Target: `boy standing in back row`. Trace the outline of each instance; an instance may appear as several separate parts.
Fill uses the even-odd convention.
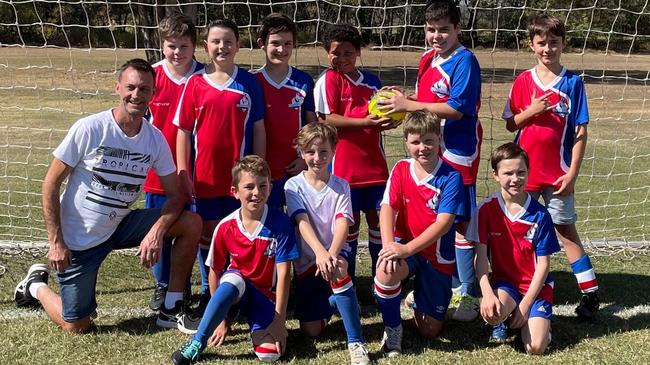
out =
[[[254,72],[263,90],[265,105],[266,157],[270,167],[272,176],[272,189],[268,201],[269,207],[283,210],[286,203],[284,191],[284,185],[288,179],[306,168],[304,162],[298,155],[292,143],[303,125],[317,120],[314,110],[313,88],[314,84],[312,78],[304,72],[289,65],[296,39],[297,31],[295,23],[284,14],[274,13],[262,18],[259,36],[257,43],[264,52],[266,60],[264,66]]]
[[[175,113],[185,85],[190,76],[202,70],[204,65],[194,60],[194,55],[197,39],[196,29],[191,19],[181,14],[176,14],[164,18],[160,23],[159,30],[162,41],[162,52],[165,58],[152,66],[156,72],[155,83],[155,93],[149,105],[149,122],[162,132],[172,153],[172,157],[176,160],[176,142],[178,129],[173,123],[173,118]],[[156,286],[149,305],[152,310],[157,311],[162,307],[169,284],[169,278],[171,257],[171,242],[165,242],[159,261],[154,264],[151,270],[156,280]],[[145,208],[161,208],[167,199],[158,176],[154,171],[150,171],[147,176],[143,188],[145,192]],[[189,291],[189,285],[186,285],[186,291]]]
[[[332,68],[325,71],[318,79],[314,90],[316,111],[320,120],[337,127],[339,141],[332,164],[332,174],[346,180],[350,185],[354,224],[350,227],[347,242],[351,249],[348,272],[354,281],[355,275],[355,266],[359,232],[360,212],[364,212],[368,226],[369,251],[372,264],[371,269],[374,277],[377,256],[381,248],[378,211],[388,175],[388,171],[382,145],[381,130],[392,128],[392,119],[378,117],[368,113],[368,103],[377,90],[381,88],[381,81],[371,72],[356,68],[356,61],[361,53],[362,38],[357,29],[348,24],[340,24],[332,27],[324,36],[324,45]]]
[[[476,182],[482,137],[482,129],[478,119],[481,90],[480,68],[476,56],[459,42],[460,30],[460,11],[451,0],[438,0],[431,3],[426,10],[425,36],[427,45],[433,48],[422,55],[419,66],[415,98],[407,98],[398,91],[398,95],[381,103],[388,112],[403,111],[409,112],[425,109],[433,113],[441,119],[441,131],[442,139],[440,143],[441,158],[461,173],[465,191],[465,209],[467,216],[457,216],[455,244],[456,265],[460,287],[460,301],[458,309],[453,313],[453,319],[461,321],[472,321],[477,317],[478,301],[476,297],[476,279],[474,269],[474,246],[464,238],[471,214],[476,206]]]
[[[583,296],[575,311],[579,318],[585,320],[593,319],[599,307],[598,286],[593,267],[580,241],[575,225],[576,220],[574,187],[584,155],[587,139],[587,126],[589,119],[585,89],[581,78],[561,65],[560,58],[566,43],[565,25],[557,18],[547,15],[540,15],[531,20],[528,27],[529,44],[537,60],[537,65],[519,75],[515,80],[503,113],[508,131],[518,131],[515,141],[526,151],[530,159],[530,176],[526,188],[536,200],[542,196],[553,221],[555,229],[562,244]]]

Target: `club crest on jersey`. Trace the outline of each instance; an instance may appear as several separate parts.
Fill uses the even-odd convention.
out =
[[[272,238],[268,240],[268,245],[264,252],[264,255],[268,257],[273,257],[276,255],[276,251],[278,243],[277,239],[273,238]]]
[[[435,94],[439,97],[444,97],[449,95],[449,88],[444,79],[440,79],[435,83],[431,86],[431,92]]]
[[[297,109],[300,108],[304,101],[304,97],[302,95],[296,94],[289,105],[289,108]]]
[[[528,240],[528,241],[532,242],[534,238],[538,227],[537,223],[536,223],[532,225],[526,233],[524,237],[524,239]]]
[[[430,209],[437,212],[438,207],[440,198],[439,199],[439,194],[436,193],[432,198],[428,200],[426,206]]]
[[[569,102],[567,98],[561,95],[560,96],[559,101],[555,107],[553,108],[553,112],[558,115],[564,118],[568,116],[570,113],[570,106]]]
[[[248,95],[244,95],[241,99],[237,106],[239,108],[243,111],[247,111],[251,106],[251,101],[249,96]]]

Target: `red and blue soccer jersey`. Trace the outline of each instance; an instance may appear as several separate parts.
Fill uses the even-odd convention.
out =
[[[467,233],[467,239],[480,244],[487,245],[492,272],[491,283],[506,282],[515,286],[519,292],[526,295],[535,271],[537,257],[550,255],[560,250],[551,217],[547,210],[538,202],[529,196],[522,210],[514,215],[510,214],[500,193],[496,193],[481,203],[472,216]],[[553,304],[553,281],[549,273],[543,288],[537,296]]]
[[[288,217],[283,213],[266,206],[259,225],[254,233],[248,233],[242,223],[239,209],[226,216],[216,227],[213,235],[209,253],[205,264],[218,273],[222,273],[229,258],[228,270],[238,270],[242,276],[270,299],[275,301],[276,271],[276,263],[292,261],[300,257],[296,243],[295,228]]]
[[[254,73],[262,88],[265,101],[266,158],[271,170],[272,179],[277,180],[286,176],[285,168],[298,157],[293,141],[301,128],[306,122],[306,112],[315,112],[313,94],[314,82],[308,74],[291,66],[286,78],[279,84],[272,80],[263,67]]]
[[[180,78],[175,77],[167,67],[164,60],[153,65],[156,74],[155,87],[156,92],[149,104],[149,121],[162,132],[171,150],[175,162],[176,160],[176,146],[177,128],[173,123],[173,119],[176,111],[185,85],[191,75],[200,71],[204,68],[203,64],[193,61],[190,69],[184,77]],[[156,194],[164,194],[164,190],[159,180],[158,176],[154,171],[150,171],[147,176],[144,185],[144,191]]]
[[[447,213],[461,216],[466,214],[464,206],[464,189],[461,174],[444,161],[439,160],[437,165],[429,175],[422,179],[417,178],[415,170],[415,159],[405,159],[397,162],[391,172],[381,205],[388,204],[397,214],[394,234],[403,242],[407,242],[417,237],[436,221],[438,214]],[[453,226],[442,237],[417,254],[429,260],[434,268],[446,274],[453,274],[455,265],[455,230]]]
[[[480,106],[481,86],[480,68],[477,60],[472,52],[461,46],[450,56],[444,60],[437,58],[434,50],[426,51],[420,60],[416,89],[418,101],[428,103],[445,103],[463,114],[462,119],[441,119],[441,126],[442,139],[440,145],[442,158],[460,172],[466,185],[475,184],[480,160],[480,148],[482,140],[482,128],[478,119],[478,114]]]
[[[551,92],[548,100],[555,108],[534,116],[523,128],[519,130],[515,140],[528,154],[530,162],[530,174],[526,189],[530,191],[538,191],[548,187],[552,187],[556,180],[567,173],[570,167],[575,133],[577,126],[587,124],[589,119],[586,94],[583,82],[579,76],[564,68],[558,76],[547,85],[542,84],[533,68],[522,73],[515,79],[506,105],[503,114],[503,119],[509,119],[525,110],[530,105],[534,93],[538,97]]]
[[[346,180],[352,188],[381,185],[385,184],[388,176],[388,171],[383,150],[381,132],[376,128],[338,128],[338,135],[339,139],[332,164],[332,173]],[[373,74],[364,70],[357,70],[359,75],[358,80],[353,80],[348,76],[335,70],[329,69],[323,73],[316,83],[314,91],[317,112],[323,114],[337,114],[345,117],[356,118],[365,118],[368,114],[368,104],[375,92],[381,88],[381,81]]]
[[[196,198],[211,198],[230,195],[230,190],[232,179],[231,171],[236,160],[252,152],[254,122],[264,119],[264,103],[262,91],[254,75],[236,66],[231,78],[224,84],[217,84],[210,80],[204,72],[191,76],[186,85],[173,124],[186,131],[193,133],[194,140],[193,163],[194,168],[193,175]]]

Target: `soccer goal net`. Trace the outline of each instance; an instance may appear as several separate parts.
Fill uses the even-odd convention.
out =
[[[45,245],[46,237],[41,211],[41,186],[52,152],[73,122],[83,116],[109,108],[117,102],[113,90],[116,69],[127,59],[141,57],[154,61],[160,58],[157,24],[164,15],[180,10],[193,18],[201,31],[212,18],[229,17],[240,25],[241,49],[236,61],[245,68],[258,67],[264,63],[262,51],[255,48],[259,19],[272,12],[283,12],[296,21],[299,31],[293,63],[316,77],[327,65],[327,56],[320,46],[323,29],[332,24],[351,23],[359,29],[367,46],[362,51],[359,65],[378,73],[384,84],[401,86],[412,93],[415,83],[418,59],[425,49],[424,24],[425,0],[294,0],[290,1],[248,0],[233,1],[97,0],[0,0],[0,238],[3,248],[22,253]],[[609,253],[620,250],[646,253],[650,251],[650,90],[648,86],[650,71],[650,3],[646,0],[615,1],[581,0],[566,1],[546,0],[462,0],[457,2],[461,10],[462,43],[475,52],[482,70],[482,102],[480,117],[484,132],[478,187],[479,200],[496,190],[486,159],[491,149],[514,138],[506,129],[501,116],[514,75],[533,66],[535,60],[527,44],[526,23],[532,15],[544,12],[557,16],[568,25],[568,46],[562,57],[563,64],[580,75],[586,83],[590,117],[588,145],[576,187],[579,233],[591,250]],[[389,166],[405,155],[400,130],[386,133],[385,148]],[[207,59],[200,42],[195,57],[204,63]]]

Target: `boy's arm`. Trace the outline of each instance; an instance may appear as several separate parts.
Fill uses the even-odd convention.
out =
[[[547,99],[553,94],[552,90],[538,97],[537,98],[535,89],[533,89],[533,93],[530,104],[526,109],[519,113],[505,119],[506,121],[506,127],[509,132],[514,132],[526,125],[534,116],[543,113],[556,107],[557,103],[552,105]],[[509,109],[509,104],[505,106]]]
[[[340,252],[340,251],[346,240],[349,228],[350,222],[346,217],[340,217],[335,220],[335,228],[331,246],[329,250],[331,257],[337,258]]]
[[[538,256],[536,262],[534,274],[527,292],[521,301],[518,306],[518,310],[515,310],[511,323],[512,328],[521,328],[527,322],[530,308],[543,287],[550,269],[550,255],[545,256]]]
[[[502,306],[494,292],[489,280],[489,271],[487,249],[487,245],[479,243],[476,243],[476,258],[475,262],[476,276],[478,280],[482,295],[482,299],[480,305],[480,312],[482,317],[490,324],[497,324],[501,316],[502,310]]]
[[[576,133],[572,153],[571,164],[567,173],[556,180],[552,185],[560,187],[553,193],[555,195],[566,196],[574,193],[575,184],[585,153],[588,133],[587,132],[587,124],[581,124],[576,127]]]
[[[394,233],[395,227],[395,219],[397,214],[393,208],[387,203],[381,205],[379,217],[380,233],[382,241],[382,249],[385,247],[391,247],[391,245],[395,243]],[[382,259],[381,254],[378,259],[376,270],[381,270],[386,273],[391,273],[396,271],[396,264],[395,260]]]
[[[266,151],[266,135],[264,123],[264,119],[260,119],[254,123],[253,138],[253,154],[257,155],[263,159],[265,159]]]
[[[191,133],[179,127],[177,135],[176,148],[177,159],[176,163],[179,177],[180,191],[187,202],[191,202],[194,194],[193,189],[193,183],[191,177],[191,173],[188,168],[191,152],[190,153],[191,145],[190,141],[191,137]]]
[[[436,115],[440,118],[457,120],[462,118],[464,114],[448,105],[446,102],[442,103],[428,103],[410,99],[398,90],[394,90],[396,95],[387,99],[379,99],[377,103],[382,105],[381,109],[391,111],[388,113],[399,112],[411,112],[424,109]]]
[[[393,123],[391,119],[387,117],[380,117],[370,114],[369,114],[364,118],[355,118],[347,117],[334,113],[330,114],[319,114],[320,120],[339,128],[358,128],[375,127],[383,130],[392,128]]]
[[[274,317],[266,332],[274,339],[277,350],[279,354],[283,354],[285,350],[286,340],[288,334],[286,327],[286,314],[291,276],[291,261],[276,263],[277,276],[275,314]]]
[[[306,242],[316,255],[317,274],[322,275],[325,280],[330,280],[335,266],[333,260],[334,259],[319,240],[314,230],[307,213],[298,213],[295,218],[301,238]]]
[[[442,213],[438,214],[435,222],[428,227],[419,235],[412,240],[407,244],[389,243],[383,246],[380,256],[384,259],[390,259],[407,258],[423,250],[436,241],[451,229],[455,219],[456,215],[448,213]]]

